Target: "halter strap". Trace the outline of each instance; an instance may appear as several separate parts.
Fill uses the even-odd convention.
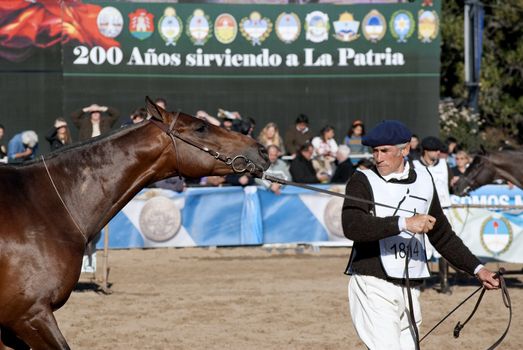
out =
[[[68,208],[59,192],[55,183],[51,175],[45,160],[44,155],[40,155],[43,162],[46,171],[52,185],[55,191],[63,206],[69,215],[71,219],[80,233],[84,239],[85,242],[88,242],[87,237],[83,231],[80,227],[72,214]]]
[[[169,126],[159,120],[152,118],[148,120],[169,135],[174,146],[177,159],[177,170],[179,175],[180,175],[178,155],[176,145],[176,138],[184,142],[209,154],[216,159],[221,161],[232,168],[235,173],[241,173],[248,171],[256,176],[261,177],[262,172],[257,169],[255,164],[243,155],[237,155],[232,158],[209,148],[197,142],[186,139],[174,128],[177,121],[180,111],[178,111]]]

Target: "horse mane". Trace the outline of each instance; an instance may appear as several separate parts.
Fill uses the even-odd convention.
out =
[[[43,154],[46,160],[54,158],[62,154],[71,152],[75,152],[84,148],[87,148],[92,145],[98,143],[103,140],[108,140],[113,139],[122,135],[130,132],[145,125],[145,123],[140,123],[134,124],[125,125],[117,129],[108,132],[98,136],[83,141],[77,142],[70,144],[64,146],[47,154]],[[31,160],[25,161],[21,163],[14,163],[2,165],[5,167],[21,168],[33,165],[42,161],[40,155]]]

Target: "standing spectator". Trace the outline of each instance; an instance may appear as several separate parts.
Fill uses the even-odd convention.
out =
[[[352,124],[344,139],[344,144],[348,146],[351,150],[351,154],[360,154],[369,153],[369,149],[362,144],[362,138],[365,134],[365,130],[363,122],[360,120],[355,120]]]
[[[335,134],[334,127],[327,125],[320,130],[320,135],[313,138],[311,142],[314,148],[313,160],[313,164],[317,172],[326,172],[329,176],[329,177],[333,175],[333,164],[336,159],[336,155],[338,148],[337,143],[334,138]]]
[[[51,152],[52,151],[56,150],[64,146],[72,143],[72,141],[69,129],[67,123],[62,117],[56,119],[54,125],[48,132],[46,136],[47,141],[50,143]]]
[[[458,149],[457,139],[451,136],[446,139],[445,145],[446,143],[447,153],[447,164],[451,167],[457,166],[456,165],[456,153]]]
[[[465,172],[469,165],[471,161],[471,159],[469,155],[466,151],[462,150],[461,150],[456,153],[456,166],[451,168],[451,173],[452,177],[450,183],[451,187],[454,186],[459,179],[460,177],[464,177]]]
[[[410,161],[419,160],[421,156],[420,140],[418,136],[415,134],[413,134],[410,141],[410,149],[408,157],[409,162]]]
[[[19,133],[12,137],[8,144],[8,163],[17,163],[33,159],[35,158],[35,155],[38,148],[38,136],[33,130],[24,131]]]
[[[284,141],[284,144],[287,154],[291,155],[294,158],[297,154],[298,150],[307,142],[311,139],[312,135],[309,129],[309,118],[304,114],[300,114],[295,121],[295,125],[286,130]]]
[[[290,172],[292,177],[295,182],[302,183],[316,183],[328,181],[329,177],[327,173],[317,173],[312,163],[312,160],[314,149],[311,143],[304,143],[300,148],[295,158],[291,161],[290,168]]]
[[[274,122],[269,122],[261,131],[258,137],[258,142],[267,148],[271,145],[274,145],[278,147],[282,154],[285,154],[285,149],[282,138],[279,132],[278,126]]]
[[[79,130],[79,140],[84,141],[102,134],[110,130],[119,118],[120,114],[115,108],[104,106],[100,106],[96,104],[93,104],[76,111],[71,114],[73,122]]]
[[[336,159],[338,164],[334,173],[331,179],[331,183],[341,183],[345,184],[349,179],[352,175],[354,173],[355,169],[349,156],[351,151],[347,145],[340,145],[336,154]]]
[[[272,144],[267,147],[268,156],[269,158],[270,164],[269,168],[265,172],[265,173],[288,181],[292,181],[288,166],[283,160],[279,159],[282,153],[278,146]],[[281,194],[281,189],[282,185],[275,182],[265,181],[257,178],[255,180],[256,184],[263,186],[278,195]]]
[[[427,168],[432,176],[434,182],[437,195],[443,212],[451,224],[450,209],[451,204],[450,197],[450,188],[449,184],[450,180],[450,170],[445,159],[440,157],[440,153],[442,149],[447,149],[441,140],[435,137],[430,136],[422,139],[422,153],[421,158],[413,163],[415,169],[420,169]],[[448,281],[448,263],[443,257],[428,244],[427,249],[429,257],[433,255],[437,258],[439,263],[440,291],[444,293],[449,293],[450,289]]]
[[[3,125],[0,124],[0,162],[3,163],[7,163],[7,148],[3,142],[3,138],[5,133],[5,129]]]

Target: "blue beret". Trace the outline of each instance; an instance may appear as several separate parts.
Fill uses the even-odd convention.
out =
[[[394,120],[385,120],[379,124],[374,128],[366,135],[362,137],[362,144],[367,146],[374,147],[386,145],[393,145],[402,144],[410,141],[412,134],[411,132],[402,122]]]

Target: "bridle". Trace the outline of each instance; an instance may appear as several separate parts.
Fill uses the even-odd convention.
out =
[[[180,164],[181,162],[178,153],[176,138],[200,150],[209,154],[216,159],[221,161],[232,168],[235,173],[241,173],[248,172],[260,178],[263,173],[263,169],[261,169],[245,155],[227,156],[221,153],[199,143],[184,138],[176,128],[176,124],[181,111],[178,111],[175,115],[169,126],[168,125],[152,117],[148,120],[162,130],[171,138],[176,156],[176,171],[178,176],[182,176]]]

